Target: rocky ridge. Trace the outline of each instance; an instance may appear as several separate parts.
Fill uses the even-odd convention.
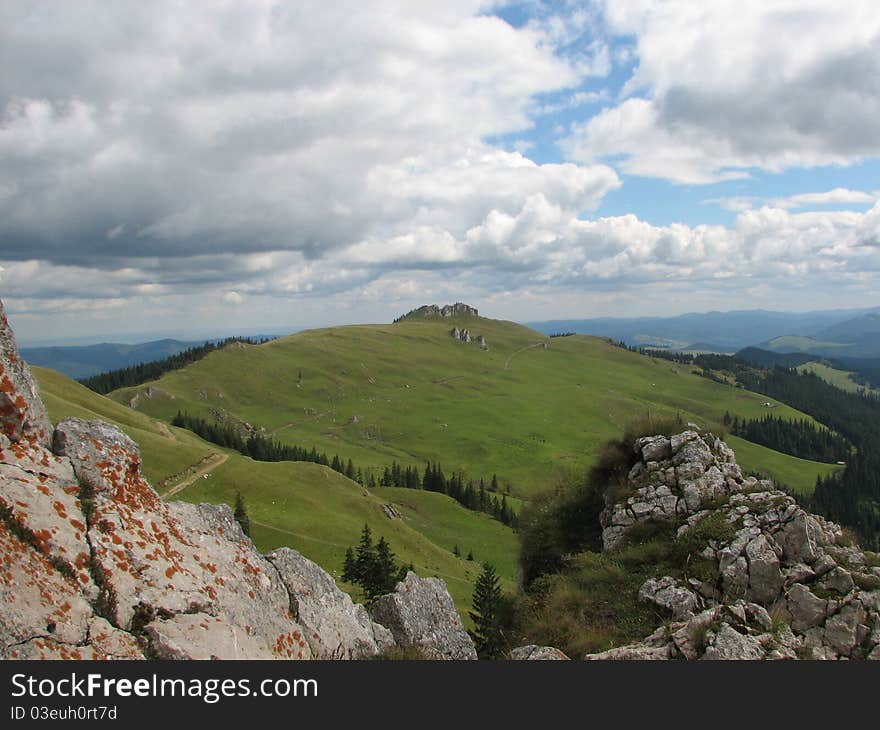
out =
[[[388,600],[394,610],[370,614],[337,587],[330,575],[297,552],[284,548],[262,556],[241,530],[228,506],[163,501],[142,475],[138,446],[118,428],[104,422],[67,418],[53,429],[31,374],[20,358],[0,301],[0,595],[0,659],[254,659],[360,659],[384,654],[399,646],[413,646],[435,658],[477,658],[443,581],[409,574]]]
[[[681,575],[653,578],[642,584],[638,599],[653,604],[670,619],[642,642],[592,655],[587,659],[861,659],[880,659],[880,556],[857,549],[839,526],[802,509],[791,496],[775,488],[772,482],[743,475],[732,450],[720,439],[710,434],[687,431],[670,437],[652,436],[638,439],[633,446],[638,459],[627,476],[626,497],[608,505],[602,515],[604,550],[613,551],[625,542],[637,526],[653,522],[677,524],[676,541],[696,539],[697,556]]]

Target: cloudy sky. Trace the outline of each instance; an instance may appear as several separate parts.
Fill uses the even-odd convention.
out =
[[[422,302],[468,301],[488,315],[524,321],[559,317],[622,316],[756,308],[795,310],[880,305],[880,19],[875,1],[780,0],[513,2],[375,0],[101,1],[3,0],[0,13],[0,293],[22,341],[167,333],[277,332],[324,324],[388,320]]]

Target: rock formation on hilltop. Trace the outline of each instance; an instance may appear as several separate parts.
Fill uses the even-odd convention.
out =
[[[439,306],[435,304],[421,306],[394,320],[396,322],[409,319],[414,319],[434,317],[442,317],[446,318],[450,317],[469,316],[478,317],[478,311],[475,307],[459,302],[454,304]]]
[[[773,482],[743,476],[731,448],[713,435],[688,431],[670,437],[660,436],[642,437],[633,445],[639,458],[627,477],[627,497],[608,506],[602,515],[604,549],[613,552],[641,527],[653,522],[678,524],[676,541],[693,541],[701,570],[692,563],[682,576],[661,576],[645,581],[638,598],[654,605],[671,620],[640,643],[586,657],[592,659],[796,659],[880,658],[880,556],[852,546],[839,526],[800,508],[792,497],[774,488]]]
[[[325,571],[293,550],[283,548],[263,557],[241,530],[228,506],[162,501],[142,475],[138,446],[118,428],[104,422],[67,418],[53,430],[29,370],[20,359],[0,301],[0,555],[0,659],[142,659],[274,658],[283,659],[358,659],[382,654],[409,643],[436,657],[472,655],[473,647],[442,581],[407,575],[408,600],[394,603],[393,622],[387,629],[341,591]]]

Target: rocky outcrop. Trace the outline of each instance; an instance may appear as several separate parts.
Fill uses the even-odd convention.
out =
[[[378,598],[372,606],[371,614],[374,621],[388,628],[398,646],[416,648],[428,659],[475,660],[477,656],[473,641],[465,630],[444,583],[440,578],[421,578],[410,570],[404,580],[397,584],[394,592]]]
[[[478,309],[463,303],[458,302],[454,304],[439,306],[435,304],[421,306],[411,311],[399,319],[408,319],[434,317],[478,316]]]
[[[0,324],[0,425],[0,623],[0,659],[138,659],[148,657],[171,659],[361,659],[388,652],[396,646],[392,631],[372,620],[364,607],[354,603],[320,567],[286,547],[261,556],[234,518],[229,506],[162,501],[142,474],[138,445],[119,429],[107,423],[73,418],[62,421],[53,431],[29,370],[19,359],[5,316]],[[385,612],[403,637],[438,656],[458,658],[474,650],[442,582],[410,575],[398,590],[414,592],[404,600],[388,597],[396,609]]]
[[[642,642],[586,657],[590,659],[655,658],[715,659],[880,658],[880,556],[846,545],[841,527],[802,509],[792,497],[776,489],[772,482],[743,476],[730,447],[711,434],[688,431],[670,437],[652,436],[638,439],[633,446],[636,460],[627,478],[627,498],[608,505],[602,515],[604,550],[613,552],[625,544],[632,527],[653,521],[674,526],[677,541],[693,542],[688,564],[680,575],[652,577],[641,586],[638,599],[654,604],[671,621]],[[687,574],[697,561],[702,565],[698,575]]]

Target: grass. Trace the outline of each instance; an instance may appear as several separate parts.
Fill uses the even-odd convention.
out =
[[[316,562],[333,575],[344,589],[362,599],[354,586],[342,584],[340,578],[346,547],[357,545],[363,525],[369,524],[375,539],[384,535],[401,563],[413,563],[418,574],[425,576],[438,576],[444,579],[460,611],[470,608],[473,586],[480,570],[480,564],[457,558],[452,554],[452,545],[438,544],[411,519],[389,519],[383,512],[382,505],[389,500],[382,490],[375,494],[326,467],[304,462],[256,463],[246,457],[233,454],[224,464],[180,493],[179,497],[191,502],[234,503],[236,492],[242,492],[251,522],[252,537],[259,550],[265,553],[283,545],[292,547]],[[471,514],[454,503],[447,506],[446,518],[451,524],[466,523]]]
[[[796,369],[800,372],[812,372],[828,383],[848,392],[855,393],[863,393],[880,394],[880,390],[865,387],[855,382],[852,378],[853,372],[836,369],[822,362],[809,362],[802,365]]]
[[[477,564],[487,561],[493,565],[499,575],[510,583],[516,583],[517,569],[518,541],[513,531],[487,515],[463,509],[451,498],[442,494],[395,487],[383,487],[372,491],[378,498],[394,504],[409,523],[438,545],[451,551],[457,545],[463,558],[471,551]]]
[[[115,424],[139,444],[145,475],[152,484],[158,485],[220,449],[203,441],[188,431],[171,427],[117,402],[99,395],[61,374],[49,369],[30,367],[40,386],[41,396],[54,424],[68,417],[77,417],[89,420],[104,420]]]
[[[302,462],[267,463],[255,461],[205,442],[185,430],[172,427],[93,392],[53,370],[31,368],[39,382],[42,397],[54,422],[73,416],[113,422],[140,444],[145,475],[155,485],[195,464],[211,453],[226,453],[228,460],[176,496],[186,501],[234,504],[236,492],[241,490],[253,521],[252,534],[257,548],[264,552],[286,545],[297,550],[338,578],[347,545],[357,544],[364,522],[370,525],[376,536],[385,535],[402,563],[412,562],[421,576],[436,575],[445,580],[460,612],[466,617],[480,564],[454,557],[449,539],[460,529],[459,543],[471,545],[477,560],[493,559],[507,589],[512,588],[515,577],[516,542],[512,530],[489,518],[466,510],[444,495],[416,492],[400,506],[405,521],[387,519],[382,511],[382,503],[393,501],[391,492],[412,490],[379,489],[375,494],[326,467]],[[425,505],[436,507],[436,519],[426,519]],[[359,597],[357,587],[341,584],[344,589]],[[407,507],[406,502],[422,504],[422,512]],[[511,504],[517,509],[522,504],[511,498]]]
[[[745,472],[752,471],[764,474],[795,492],[806,496],[811,495],[815,488],[816,476],[820,475],[824,477],[841,469],[840,466],[800,459],[767,449],[735,436],[729,435],[724,439],[735,452],[739,464]]]
[[[639,415],[667,416],[677,414],[704,427],[718,427],[726,410],[750,419],[764,415],[763,396],[698,377],[688,367],[622,350],[601,339],[583,336],[550,339],[517,324],[473,317],[469,318],[402,322],[395,325],[364,325],[307,331],[258,346],[230,347],[153,383],[154,395],[140,403],[141,411],[167,421],[180,409],[210,419],[212,409],[222,409],[245,421],[264,427],[279,440],[337,454],[377,473],[392,461],[423,466],[425,461],[439,461],[447,474],[454,470],[476,479],[497,473],[503,490],[508,485],[513,495],[526,499],[555,481],[560,470],[589,468],[601,442],[619,435],[627,423]],[[451,326],[468,327],[473,335],[485,334],[490,351],[448,337]],[[147,385],[114,393],[113,398],[125,404]],[[774,413],[781,417],[806,418],[803,414],[782,405]],[[812,467],[792,458],[786,471]],[[791,459],[756,446],[773,461]],[[815,481],[816,472],[804,476],[805,481]]]

